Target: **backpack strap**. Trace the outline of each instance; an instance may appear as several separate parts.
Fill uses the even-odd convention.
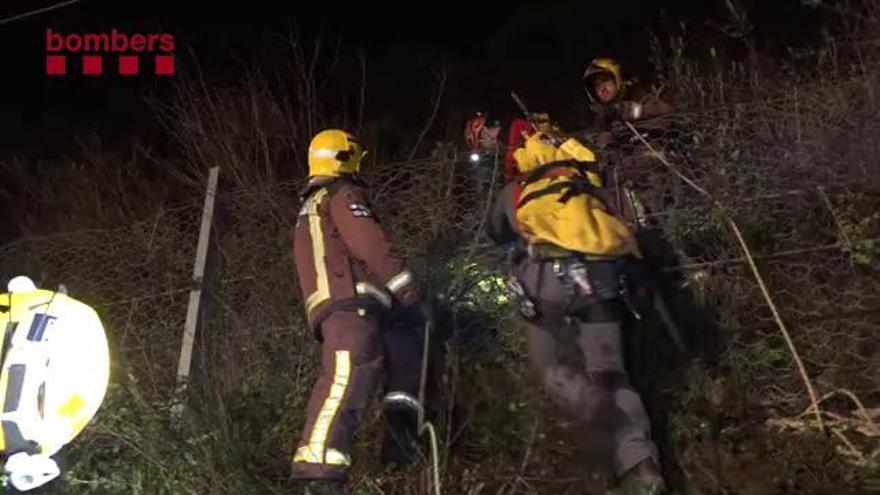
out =
[[[593,172],[597,174],[602,173],[597,163],[588,163],[569,161],[560,161],[546,164],[539,167],[530,172],[525,177],[523,182],[527,185],[537,181],[545,177],[555,170],[574,170],[582,176],[586,177],[587,172]]]
[[[570,199],[577,195],[584,194],[591,195],[606,207],[604,200],[599,193],[599,189],[584,179],[576,179],[568,181],[556,183],[540,190],[528,193],[517,202],[517,208],[521,208],[530,201],[549,195],[562,193],[558,201],[563,204],[567,203]]]
[[[605,206],[604,201],[599,192],[599,189],[585,179],[578,179],[578,180],[568,182],[569,186],[565,193],[560,197],[559,202],[565,204],[573,197],[577,195],[584,194],[592,196]]]

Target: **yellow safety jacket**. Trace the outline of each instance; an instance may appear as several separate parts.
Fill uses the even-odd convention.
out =
[[[617,257],[629,255],[640,256],[633,233],[625,224],[608,211],[599,194],[598,188],[578,169],[578,165],[571,162],[558,162],[544,166],[524,182],[517,201],[516,217],[521,231],[529,244],[549,243],[567,250],[595,257]]]

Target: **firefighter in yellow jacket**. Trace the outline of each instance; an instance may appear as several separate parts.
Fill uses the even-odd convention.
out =
[[[625,370],[622,336],[622,319],[627,308],[622,266],[628,259],[641,256],[631,233],[603,198],[602,177],[591,151],[572,138],[558,145],[544,133],[536,133],[514,154],[522,179],[502,188],[493,206],[487,226],[489,236],[498,244],[510,250],[512,283],[519,295],[521,319],[527,331],[529,360],[545,391],[560,408],[580,421],[589,431],[585,440],[594,446],[601,446],[621,481],[618,493],[652,495],[664,493],[665,486],[659,471],[658,451],[650,436],[650,423],[639,395],[632,386]],[[569,332],[574,332],[585,362],[585,368],[574,368],[562,363],[557,354],[560,337]]]
[[[430,316],[429,306],[423,302],[420,285],[374,212],[365,186],[357,177],[366,150],[356,138],[343,130],[329,129],[315,135],[309,147],[309,180],[300,196],[301,205],[293,235],[294,260],[309,327],[322,344],[320,373],[309,400],[307,418],[293,460],[294,477],[310,480],[306,494],[341,493],[351,462],[350,449],[366,404],[384,371],[387,389],[382,405],[389,425],[382,451],[383,462],[408,462],[415,456],[416,420],[421,405],[416,398],[419,386],[421,355],[420,334],[414,330]],[[413,330],[389,327],[388,318],[393,314],[405,316]]]

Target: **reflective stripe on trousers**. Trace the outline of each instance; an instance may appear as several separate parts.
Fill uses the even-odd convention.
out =
[[[365,409],[373,394],[383,370],[387,377],[387,391],[398,390],[414,396],[418,394],[421,359],[421,341],[412,337],[420,334],[382,326],[380,316],[371,312],[339,310],[330,314],[322,324],[322,371],[315,384],[308,405],[308,412],[302,434],[293,459],[294,476],[301,478],[344,478],[352,461],[348,456]]]
[[[350,466],[350,459],[348,455],[337,450],[327,448],[327,439],[332,424],[336,417],[350,380],[351,374],[351,360],[349,351],[341,350],[335,352],[335,371],[332,384],[312,428],[308,444],[298,448],[294,457],[294,462],[303,462]]]

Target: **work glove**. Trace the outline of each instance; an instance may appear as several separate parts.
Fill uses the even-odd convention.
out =
[[[433,305],[427,299],[423,298],[401,309],[401,318],[408,326],[419,327],[423,327],[428,322],[434,322],[434,312]]]
[[[633,101],[621,101],[615,105],[620,118],[625,121],[632,121],[639,120],[643,114],[643,105]]]
[[[525,248],[518,240],[517,242],[509,243],[502,246],[504,254],[503,259],[504,263],[508,266],[517,264],[522,258],[525,253]]]
[[[421,299],[417,304],[417,310],[422,324],[430,322],[431,323],[435,322],[435,317],[434,306],[431,301],[425,299]]]

